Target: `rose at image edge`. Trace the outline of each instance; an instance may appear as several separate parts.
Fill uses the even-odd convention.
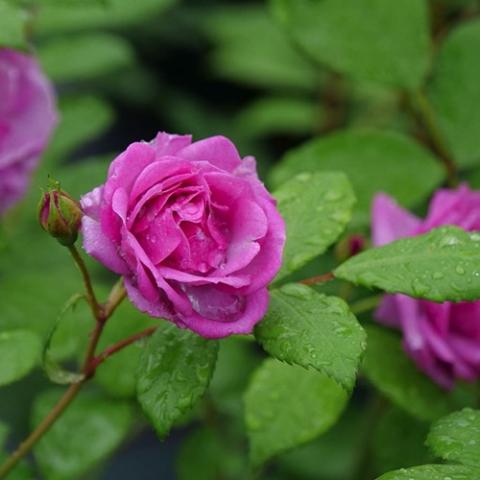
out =
[[[22,198],[28,186],[32,172],[35,168],[57,122],[56,102],[53,87],[41,70],[35,58],[29,55],[0,47],[0,216]]]
[[[389,326],[402,330],[404,347],[419,368],[441,386],[451,390],[456,379],[474,381],[480,377],[480,325],[478,321],[480,314],[480,301],[454,303],[450,302],[438,303],[413,298],[400,294],[385,296],[375,315],[376,319]],[[426,218],[420,219],[398,206],[392,198],[385,194],[378,194],[374,199],[372,211],[372,238],[374,245],[380,246],[400,238],[422,234],[442,225],[456,225],[468,231],[480,230],[480,192],[472,191],[464,184],[454,190],[443,189],[436,192],[432,198]]]
[[[254,158],[249,156],[242,159],[233,143],[225,137],[217,136],[192,143],[191,136],[160,133],[150,142],[137,142],[132,144],[111,163],[105,184],[82,197],[81,204],[85,214],[82,223],[85,250],[111,270],[123,276],[128,296],[136,307],[152,316],[166,318],[181,327],[190,329],[207,338],[219,338],[234,334],[249,334],[266,313],[268,302],[267,286],[280,268],[285,238],[285,224],[276,207],[275,201],[258,178]]]

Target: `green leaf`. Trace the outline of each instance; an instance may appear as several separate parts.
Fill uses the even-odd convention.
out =
[[[418,420],[396,407],[390,406],[379,420],[374,432],[373,439],[373,450],[372,459],[375,466],[375,471],[379,473],[405,467],[420,465],[432,462],[434,459],[424,444],[429,428],[429,424]]]
[[[39,53],[40,61],[48,76],[56,82],[77,81],[83,81],[97,78],[112,72],[116,72],[129,66],[135,61],[133,49],[129,43],[120,36],[103,33],[85,34],[65,38],[53,39],[41,46]]]
[[[363,366],[364,373],[377,389],[381,391],[388,399],[418,419],[428,421],[436,419],[448,413],[450,409],[450,403],[447,394],[429,379],[425,374],[421,373],[403,350],[399,336],[392,331],[376,326],[365,327],[367,334],[367,348],[365,354]]]
[[[36,29],[40,35],[55,34],[73,31],[119,27],[124,27],[154,18],[176,3],[176,0],[137,0],[133,2],[129,0],[108,0],[98,4],[86,3],[78,1],[74,4],[63,2],[56,5],[44,5],[39,13],[36,25]]]
[[[39,362],[41,349],[41,342],[39,337],[33,332],[26,330],[13,330],[0,332],[0,386],[11,383],[20,379],[29,373]]]
[[[377,480],[478,480],[480,474],[480,470],[475,470],[465,466],[447,465],[424,465],[407,469],[403,468],[399,470],[387,473],[378,478]]]
[[[218,342],[203,338],[188,330],[181,329],[172,324],[164,322],[151,338],[143,352],[138,368],[138,374],[137,393],[140,404],[152,423],[160,437],[165,437],[174,423],[193,407],[198,399],[205,393],[214,370],[218,349]]]
[[[298,43],[313,58],[339,72],[349,75],[355,79],[362,79],[393,86],[414,89],[421,84],[429,65],[430,44],[428,15],[426,2],[415,0],[403,0],[399,2],[392,2],[388,0],[341,0],[272,0],[273,13],[282,22]]]
[[[144,342],[140,341],[121,350],[101,364],[97,370],[94,379],[98,383],[111,395],[117,397],[131,397],[135,396],[136,390],[138,364],[144,347]],[[130,302],[124,301],[116,311],[114,321],[107,323],[99,344],[99,351],[115,343],[136,333],[140,332],[153,325],[158,324],[158,320],[153,319],[134,308]]]
[[[267,352],[274,357],[287,363],[300,365],[306,368],[312,367],[331,377],[349,391],[353,388],[360,358],[365,347],[365,333],[344,301],[339,298],[323,295],[306,286],[298,284],[287,284],[279,289],[272,291],[268,313],[255,329],[255,337]]]
[[[304,369],[303,367],[287,365],[274,359],[266,359],[254,374],[245,395],[245,411],[247,431],[250,443],[250,455],[252,463],[257,466],[274,456],[294,447],[310,441],[326,431],[337,421],[347,402],[347,392],[331,379],[316,371]]]
[[[473,466],[480,467],[480,411],[467,408],[460,411],[455,412],[437,421],[432,427],[427,439],[427,444],[436,456],[440,457],[449,462],[460,463]]]
[[[244,134],[254,137],[259,137],[276,134],[295,135],[306,135],[311,134],[315,126],[322,123],[324,115],[311,99],[307,98],[281,97],[266,97],[255,101],[245,108],[240,114],[237,120],[239,127]]]
[[[371,202],[375,194],[382,191],[391,195],[404,207],[414,207],[423,200],[443,181],[444,173],[438,162],[428,151],[405,136],[392,132],[372,130],[350,130],[332,134],[326,137],[313,140],[299,147],[289,151],[282,161],[272,171],[270,178],[274,186],[278,186],[300,172],[341,171],[347,175],[352,185],[358,201],[354,211],[353,221],[355,226],[368,224],[370,220],[370,212]]]
[[[478,52],[480,48],[480,21],[476,20],[462,24],[448,35],[441,47],[438,57],[434,65],[433,76],[428,88],[428,95],[437,116],[438,125],[451,150],[456,161],[460,166],[465,167],[476,165],[480,162],[480,154],[478,148],[478,138],[480,134],[480,85],[477,80],[480,75],[480,66],[478,60]]]
[[[335,277],[368,287],[375,287],[391,293],[400,293],[439,302],[448,301],[468,301],[480,299],[480,233],[468,233],[457,227],[448,226],[435,229],[423,235],[401,239],[381,247],[371,249],[353,257],[338,267],[334,272]]]
[[[17,48],[24,49],[27,47],[26,32],[26,28],[29,17],[27,13],[22,9],[9,3],[5,0],[0,0],[0,47]]]
[[[287,235],[287,241],[283,256],[283,265],[275,280],[278,280],[298,269],[323,252],[338,238],[351,218],[351,211],[355,202],[355,198],[347,178],[342,173],[327,173],[323,172],[314,174],[308,173],[303,173],[282,185],[274,194],[278,202],[278,208],[286,223]]]
[[[314,67],[299,54],[290,43],[287,37],[269,16],[264,5],[255,6],[241,5],[242,6],[210,9],[205,18],[205,31],[215,45],[211,61],[213,69],[221,76],[230,80],[264,88],[291,89],[302,91],[313,91],[317,83],[317,73]]]
[[[45,477],[51,479],[69,479],[82,475],[115,450],[128,433],[132,418],[132,411],[129,403],[117,402],[86,392],[82,392],[56,422],[34,448],[34,454]],[[54,389],[42,393],[36,400],[33,408],[32,427],[36,426],[49,412],[59,398],[62,391]]]

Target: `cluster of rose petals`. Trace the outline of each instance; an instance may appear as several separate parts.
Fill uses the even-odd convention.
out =
[[[36,60],[31,56],[8,49],[0,49],[0,215],[19,200],[24,194],[28,186],[32,171],[36,166],[40,156],[46,146],[57,119],[55,104],[55,97],[52,86],[42,72]]]
[[[181,327],[190,329],[207,338],[219,338],[234,334],[248,334],[264,315],[268,305],[267,285],[279,271],[285,239],[285,225],[275,206],[275,202],[258,178],[253,157],[240,158],[236,148],[228,139],[218,136],[191,143],[191,137],[159,133],[153,141],[133,143],[111,163],[105,184],[84,196],[81,202],[85,215],[82,222],[85,250],[114,272],[123,275],[128,296],[136,307],[152,316],[166,318]]]
[[[416,299],[400,294],[386,296],[376,313],[376,318],[383,323],[400,329],[403,333],[405,351],[414,359],[419,368],[445,389],[452,388],[456,380],[474,381],[480,377],[480,301],[455,303],[448,302],[438,303]],[[391,242],[399,238],[421,234],[443,225],[456,225],[468,231],[480,231],[480,192],[471,191],[465,184],[454,190],[438,190],[431,201],[427,217],[423,220],[402,209],[391,198],[384,194],[378,194],[374,200],[372,216],[372,231],[374,244],[378,246]]]

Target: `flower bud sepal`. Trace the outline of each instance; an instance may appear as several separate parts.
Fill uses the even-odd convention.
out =
[[[58,181],[51,181],[51,184],[47,192],[43,193],[38,208],[38,216],[41,227],[61,244],[68,247],[74,244],[77,239],[83,213],[79,203],[66,192],[61,189]]]

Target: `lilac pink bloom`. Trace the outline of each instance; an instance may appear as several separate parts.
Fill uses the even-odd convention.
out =
[[[455,303],[448,302],[438,303],[413,298],[399,294],[386,296],[376,313],[376,318],[382,323],[400,329],[403,333],[404,348],[419,368],[445,389],[452,388],[456,380],[474,381],[480,377],[480,301]],[[454,190],[439,190],[434,195],[425,219],[420,219],[397,205],[393,199],[384,194],[378,194],[374,200],[372,216],[372,227],[373,243],[377,246],[386,244],[400,238],[422,234],[434,228],[445,225],[456,225],[468,231],[480,231],[480,192],[470,190],[465,184]]]
[[[219,338],[234,334],[248,334],[264,315],[268,304],[267,286],[279,270],[285,241],[285,226],[272,197],[257,177],[254,157],[241,158],[233,143],[225,137],[217,136],[192,143],[191,136],[159,133],[153,141],[133,143],[111,163],[105,183],[83,197],[81,203],[85,214],[82,226],[85,250],[117,274],[123,275],[129,298],[139,309],[155,317],[162,317],[208,338]]]

